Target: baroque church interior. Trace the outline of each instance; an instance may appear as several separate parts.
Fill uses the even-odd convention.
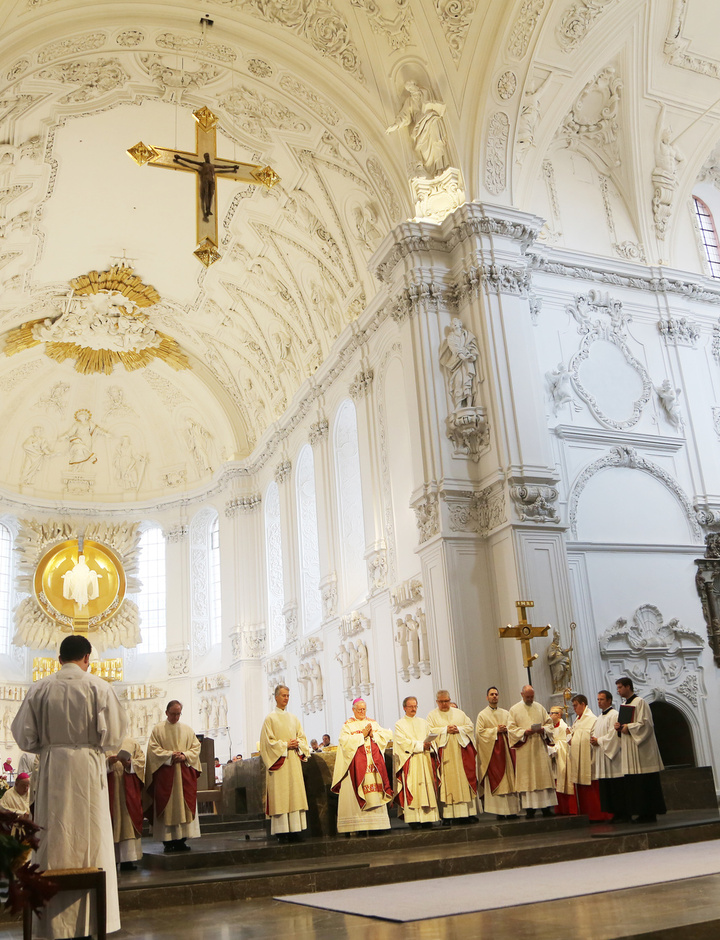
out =
[[[381,724],[392,728],[409,693],[425,715],[442,687],[473,717],[494,683],[508,708],[527,679],[520,644],[498,629],[517,620],[516,600],[533,600],[527,619],[551,630],[532,639],[531,674],[539,702],[558,704],[567,683],[590,699],[625,673],[654,708],[669,761],[720,770],[720,522],[720,248],[720,6],[710,0],[148,0],[2,0],[0,7],[0,422],[4,430],[0,462],[0,707],[5,753],[17,755],[9,728],[23,693],[56,656],[59,639],[72,628],[87,630],[105,675],[115,679],[135,736],[143,742],[170,697],[184,702],[184,720],[214,739],[219,758],[254,752],[274,685],[285,682],[308,737],[336,736],[357,694]],[[81,546],[101,577],[83,624],[62,582]],[[203,176],[204,153],[214,143],[215,179]],[[572,646],[572,677],[554,667]]]

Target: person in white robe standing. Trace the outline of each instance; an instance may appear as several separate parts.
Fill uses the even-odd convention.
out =
[[[516,787],[521,799],[521,805],[529,818],[534,817],[538,807],[546,817],[554,814],[552,809],[557,803],[551,760],[546,746],[550,742],[546,726],[550,718],[544,707],[534,701],[534,688],[528,684],[521,689],[521,700],[508,711],[508,735],[510,743],[516,750]]]
[[[520,805],[519,798],[515,790],[514,756],[509,746],[507,730],[508,711],[498,706],[499,698],[499,690],[493,686],[487,689],[486,697],[489,705],[479,713],[475,728],[476,742],[480,772],[479,776],[483,789],[483,807],[485,813],[494,813],[498,819],[518,817]]]
[[[452,820],[461,823],[477,816],[477,754],[474,743],[474,726],[472,720],[460,709],[452,705],[449,692],[445,690],[438,690],[436,697],[437,708],[431,711],[427,718],[430,732],[439,735],[436,742],[440,759],[440,788],[439,793],[442,810],[443,825],[450,825]]]
[[[299,719],[287,711],[290,693],[287,686],[280,684],[274,689],[276,708],[264,720],[261,732],[259,746],[260,754],[266,769],[267,798],[266,803],[266,814],[271,820],[271,834],[276,835],[280,841],[286,841],[307,828],[307,812],[308,806],[302,768],[302,763],[310,756],[310,749]]]
[[[571,701],[576,717],[571,727],[568,744],[570,755],[570,777],[575,787],[578,813],[587,816],[591,822],[606,822],[611,818],[610,814],[604,812],[601,808],[598,783],[594,771],[594,750],[590,741],[597,717],[589,708],[587,697],[581,694],[575,694]]]
[[[143,817],[142,794],[145,777],[145,752],[137,741],[131,737],[125,737],[118,752],[108,757],[108,780],[116,859],[122,872],[136,870],[135,862],[142,859],[142,837]]]
[[[634,693],[634,686],[630,677],[623,677],[616,681],[617,692],[633,710],[632,721],[622,723],[618,720],[614,726],[621,737],[621,764],[624,777],[625,816],[637,816],[631,821],[639,823],[652,823],[657,821],[657,815],[666,813],[666,808],[659,773],[664,767],[655,736],[652,713],[648,704]]]
[[[403,818],[411,828],[431,828],[433,822],[439,821],[439,814],[436,791],[437,785],[437,753],[433,742],[428,741],[429,729],[427,722],[417,716],[418,703],[416,697],[408,696],[403,701],[405,716],[395,723],[393,743],[397,792],[396,800],[402,811]]]
[[[563,717],[563,708],[559,706],[552,706],[549,713],[550,720],[547,726],[547,731],[551,741],[548,746],[548,752],[551,758],[555,782],[557,806],[554,812],[558,815],[577,815],[578,811],[574,785],[571,778],[570,763],[570,755],[568,746],[570,730]]]
[[[39,847],[32,860],[44,870],[98,867],[106,872],[107,915],[106,928],[108,933],[120,930],[120,922],[112,829],[107,788],[105,752],[116,750],[125,733],[126,721],[125,713],[111,685],[88,672],[92,646],[83,635],[71,635],[64,639],[59,649],[60,670],[30,686],[12,725],[13,736],[21,750],[40,755],[34,786],[34,821],[41,827]],[[94,893],[85,891],[59,892],[34,921],[33,936],[42,939],[85,937],[97,931]]]
[[[167,704],[166,719],[153,728],[148,742],[146,762],[146,784],[152,800],[153,838],[164,843],[164,852],[188,851],[187,838],[200,838],[200,830],[197,812],[197,780],[201,771],[199,759],[201,745],[191,727],[179,721],[182,713],[182,703],[174,699]]]
[[[621,741],[614,726],[618,719],[618,712],[613,706],[613,695],[607,690],[602,690],[596,695],[600,714],[596,720],[590,739],[593,750],[594,767],[593,772],[598,781],[601,808],[604,812],[613,814],[615,822],[622,821],[625,810],[624,791],[624,780],[622,770]]]
[[[358,698],[353,701],[353,717],[345,722],[340,732],[332,783],[332,790],[339,795],[337,829],[339,833],[374,832],[390,829],[390,823],[386,805],[392,801],[393,793],[385,765],[384,752],[392,737],[390,730],[381,728],[377,722],[367,718],[367,707],[364,699]]]

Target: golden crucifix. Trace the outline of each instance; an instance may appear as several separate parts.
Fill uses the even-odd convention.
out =
[[[194,153],[146,145],[141,141],[126,152],[141,166],[146,164],[176,170],[195,173],[197,181],[197,246],[194,253],[207,268],[219,258],[216,186],[216,180],[219,173],[226,178],[271,188],[281,179],[270,166],[231,161],[218,157],[216,131],[218,117],[205,106],[192,113],[196,123],[196,152]]]
[[[524,665],[528,672],[528,681],[530,685],[530,668],[534,660],[538,658],[538,654],[532,654],[530,642],[532,638],[547,636],[550,629],[550,624],[543,627],[534,627],[527,621],[526,609],[534,606],[534,601],[516,601],[519,621],[515,626],[509,624],[505,627],[499,628],[499,637],[504,638],[516,638],[521,642]]]

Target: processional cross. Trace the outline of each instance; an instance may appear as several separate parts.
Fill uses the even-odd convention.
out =
[[[515,638],[520,640],[522,648],[523,662],[528,674],[528,684],[532,684],[530,668],[534,660],[538,658],[538,654],[532,654],[530,639],[542,636],[547,636],[550,629],[550,624],[543,627],[534,627],[527,621],[526,609],[534,606],[534,601],[517,601],[516,605],[519,621],[515,626],[509,624],[505,627],[499,628],[499,637],[504,638]]]
[[[147,165],[195,173],[197,181],[197,246],[194,253],[207,268],[221,257],[218,248],[218,232],[216,186],[216,179],[219,174],[226,178],[264,186],[269,189],[281,179],[271,167],[228,160],[218,157],[216,130],[218,117],[205,106],[192,113],[196,123],[196,152],[194,153],[146,145],[142,141],[126,151],[140,166]]]

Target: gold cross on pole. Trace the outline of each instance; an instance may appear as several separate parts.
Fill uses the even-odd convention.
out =
[[[547,636],[550,629],[550,624],[543,627],[534,627],[527,621],[526,609],[534,606],[534,601],[517,601],[516,605],[519,621],[515,626],[509,624],[505,627],[499,628],[499,637],[504,638],[516,638],[521,642],[524,665],[528,671],[528,680],[530,684],[530,668],[534,660],[538,658],[538,654],[532,654],[530,642],[532,638]]]
[[[260,185],[271,188],[281,179],[271,167],[228,160],[218,157],[216,130],[218,117],[205,106],[192,113],[196,123],[196,152],[194,153],[146,145],[141,141],[126,152],[141,166],[146,164],[169,169],[195,173],[197,181],[197,246],[194,253],[207,268],[219,258],[216,182],[218,175],[243,182]]]

